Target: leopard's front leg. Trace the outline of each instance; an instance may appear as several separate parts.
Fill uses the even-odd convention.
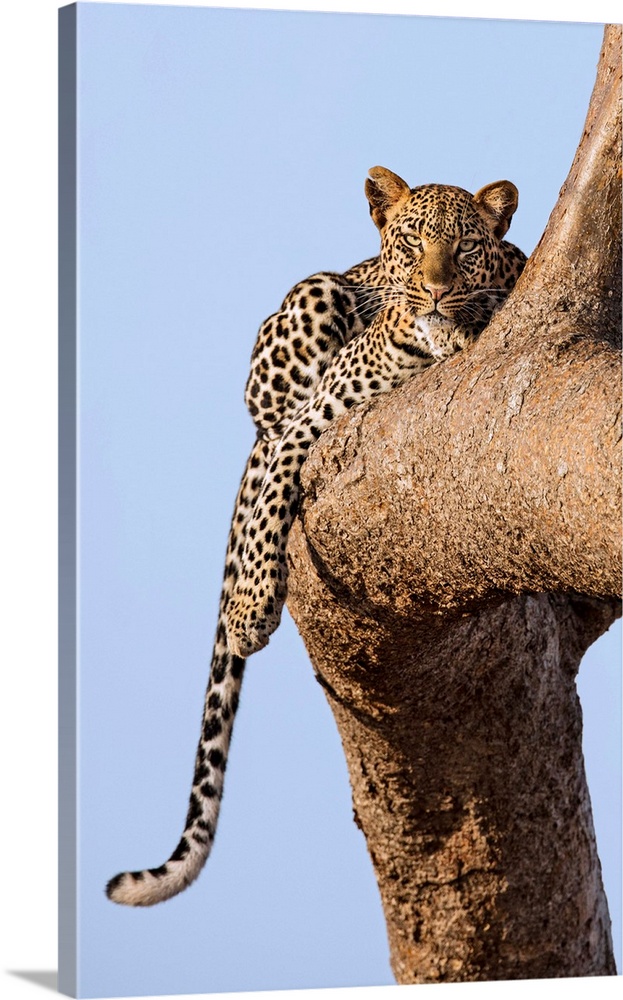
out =
[[[414,321],[410,314],[390,308],[376,317],[366,332],[342,349],[327,370],[312,397],[291,422],[276,448],[248,527],[240,574],[227,609],[227,639],[231,653],[245,658],[266,645],[279,623],[287,594],[286,548],[291,525],[297,513],[300,487],[300,470],[310,447],[329,423],[355,405],[387,391],[434,362],[425,345],[418,345]]]
[[[277,446],[262,487],[247,531],[241,572],[227,609],[227,638],[229,650],[234,654],[245,658],[264,647],[279,624],[287,593],[286,553],[288,534],[298,508],[300,470],[311,444],[318,436],[327,422],[315,407],[312,400],[291,424]]]

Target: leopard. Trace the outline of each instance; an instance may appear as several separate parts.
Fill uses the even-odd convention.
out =
[[[370,170],[364,186],[371,216],[380,234],[380,253],[342,272],[318,272],[291,288],[278,311],[261,324],[252,353],[244,398],[257,432],[237,493],[228,540],[215,637],[187,817],[181,839],[166,862],[155,868],[123,872],[109,881],[105,892],[114,903],[146,907],[176,896],[198,877],[214,842],[233,727],[247,658],[265,646],[280,622],[287,595],[287,541],[301,501],[301,468],[312,446],[329,425],[358,405],[388,392],[474,343],[514,288],[527,260],[522,250],[504,239],[518,204],[518,190],[510,180],[490,183],[473,194],[462,188],[443,184],[423,184],[413,188],[389,169],[378,166]]]

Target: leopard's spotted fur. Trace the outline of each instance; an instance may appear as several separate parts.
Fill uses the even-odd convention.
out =
[[[393,389],[412,375],[473,343],[514,285],[526,261],[522,252],[503,239],[517,204],[517,190],[508,182],[497,182],[472,195],[459,188],[429,184],[412,190],[399,177],[382,167],[372,169],[365,188],[373,218],[381,233],[381,254],[341,274],[319,273],[293,287],[278,312],[263,323],[254,348],[245,400],[259,431],[236,500],[229,541],[216,637],[186,827],[177,849],[161,867],[118,875],[109,882],[106,893],[116,902],[147,906],[175,895],[195,879],[208,856],[214,837],[231,734],[245,662],[244,658],[264,646],[279,622],[287,590],[286,550],[288,533],[298,507],[300,468],[312,443],[331,421],[362,401]]]

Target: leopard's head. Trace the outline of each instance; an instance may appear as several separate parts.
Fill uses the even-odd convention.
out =
[[[365,189],[372,217],[381,233],[381,260],[388,285],[397,290],[414,315],[428,318],[432,322],[454,321],[480,332],[507,293],[500,278],[500,244],[518,204],[518,191],[510,181],[500,181],[487,185],[473,195],[462,188],[438,184],[423,185],[412,189],[399,177],[382,166],[370,169]]]

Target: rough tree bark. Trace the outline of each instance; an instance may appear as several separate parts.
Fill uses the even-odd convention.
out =
[[[348,415],[321,437],[303,467],[304,503],[290,541],[289,605],[336,718],[349,767],[356,821],[365,834],[382,897],[395,976],[399,983],[602,975],[615,974],[608,911],[602,885],[581,748],[581,715],[574,678],[583,653],[618,615],[620,583],[620,257],[621,30],[608,26],[584,134],[551,220],[512,297],[473,349],[417,377],[401,389]]]

